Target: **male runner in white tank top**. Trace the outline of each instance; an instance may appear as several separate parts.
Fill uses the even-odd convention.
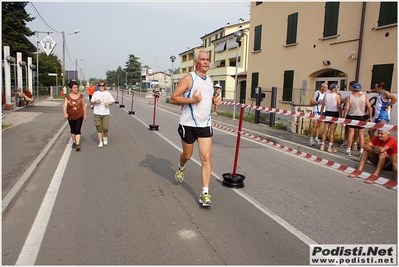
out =
[[[179,165],[175,175],[175,180],[179,183],[183,182],[185,165],[192,155],[195,141],[197,140],[200,157],[202,162],[201,171],[202,184],[203,188],[198,201],[204,206],[212,206],[211,197],[209,193],[209,188],[212,168],[211,159],[212,138],[213,134],[211,116],[212,104],[219,105],[222,100],[214,93],[213,80],[207,74],[210,65],[208,52],[200,50],[195,52],[194,57],[194,61],[195,71],[187,74],[182,79],[178,84],[173,93],[170,100],[172,104],[182,105],[182,108],[180,117],[178,131],[181,138],[183,151],[180,157]]]

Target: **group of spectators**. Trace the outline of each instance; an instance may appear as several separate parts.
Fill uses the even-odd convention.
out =
[[[349,83],[350,95],[344,99],[338,92],[338,88],[337,84],[331,84],[329,88],[327,83],[322,83],[320,89],[313,94],[310,104],[313,108],[313,114],[335,117],[342,117],[348,119],[366,122],[373,122],[381,124],[389,123],[390,119],[390,112],[392,107],[397,101],[397,97],[385,90],[385,84],[382,82],[377,82],[373,90],[367,91],[368,93],[372,92],[379,93],[374,108],[374,115],[368,96],[361,92],[362,86],[354,80]],[[357,125],[343,125],[345,128],[345,141],[340,145],[345,148],[344,156],[351,157],[351,150],[357,150],[359,140],[359,158],[360,156],[359,170],[363,171],[365,164],[369,159],[376,167],[374,175],[378,176],[382,169],[393,171],[395,181],[397,181],[397,140],[390,135],[389,131],[383,130],[379,130],[376,136],[376,129],[372,128],[368,129],[368,134],[370,138],[369,142],[365,143],[365,127]],[[320,150],[324,151],[326,138],[329,131],[329,142],[327,151],[332,153],[338,151],[334,147],[334,137],[337,124],[334,120],[324,122],[324,130],[320,141],[318,138],[322,121],[314,119],[309,143],[312,147],[316,144],[320,144]],[[358,175],[350,173],[349,177],[354,178]]]

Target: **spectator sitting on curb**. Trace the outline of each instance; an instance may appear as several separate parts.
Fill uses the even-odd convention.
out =
[[[363,146],[364,151],[360,160],[359,166],[359,170],[363,171],[365,165],[368,159],[373,163],[376,167],[375,171],[373,175],[378,176],[382,169],[389,170],[393,170],[394,176],[394,180],[397,181],[397,141],[394,137],[390,136],[389,131],[385,130],[378,130],[378,136],[373,137],[368,143]],[[355,178],[359,176],[355,174],[350,174],[349,178]],[[367,180],[365,181],[368,183],[374,183]]]
[[[28,103],[27,102],[27,107],[31,107],[29,106],[34,102],[33,97],[30,91],[26,90],[23,92],[21,92],[21,89],[18,89],[17,94],[19,98],[24,98]]]

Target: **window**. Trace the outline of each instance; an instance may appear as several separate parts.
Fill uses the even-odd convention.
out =
[[[334,36],[336,36],[338,32],[338,24],[339,6],[340,2],[327,2],[325,8],[325,14],[324,27],[323,38]]]
[[[261,49],[261,45],[262,25],[259,25],[255,27],[254,32],[255,30],[254,43],[254,51],[260,51]]]
[[[221,67],[225,67],[226,61],[224,60],[216,60],[215,63],[210,66],[210,69]]]
[[[298,13],[294,13],[288,16],[287,29],[287,34],[286,45],[295,44],[297,41],[297,29],[298,17]]]
[[[384,82],[386,86],[386,90],[390,92],[391,90],[392,82],[392,78],[393,74],[394,64],[382,64],[380,65],[375,65],[373,66],[372,75],[372,79],[371,83],[370,88],[374,88],[375,83],[378,82]]]
[[[218,43],[217,47],[215,48],[215,52],[221,52],[225,50],[226,50],[226,41],[221,41],[223,42]]]
[[[288,70],[284,72],[284,79],[283,92],[282,101],[285,101],[292,102],[293,86],[294,75],[294,71],[292,70]]]
[[[237,47],[237,45],[236,38],[230,38],[228,41],[227,45],[227,49],[232,49]]]
[[[378,27],[379,27],[392,24],[397,24],[397,3],[396,1],[394,2],[381,2],[380,5],[380,10],[379,14]]]
[[[237,67],[240,67],[241,58],[239,56],[238,59],[238,63],[237,63],[236,58],[236,57],[232,58],[229,58],[229,65],[230,67],[234,67],[237,65],[235,64],[238,64]]]
[[[258,72],[254,72],[253,74],[252,72],[251,90],[251,98],[255,98],[255,88],[258,87],[259,78],[259,74]]]

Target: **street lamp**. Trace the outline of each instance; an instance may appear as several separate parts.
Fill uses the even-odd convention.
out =
[[[79,79],[78,68],[78,61],[82,61],[85,59],[83,58],[79,60],[77,58],[75,59],[76,61],[75,72],[74,77],[76,81]],[[78,77],[76,77],[77,74]]]
[[[19,61],[19,65],[25,67],[26,73],[26,86],[25,84],[26,88],[25,88],[27,91],[28,87],[27,89],[28,85],[28,74],[27,63],[23,61]]]
[[[176,58],[173,54],[171,57],[170,55],[170,59],[172,63],[172,71],[171,76],[172,94],[174,90],[174,85],[173,74],[174,70],[173,69],[173,64]]]
[[[8,62],[14,66],[14,89],[15,93],[17,91],[17,87],[16,72],[16,58],[11,56],[7,56],[6,58],[7,62]]]
[[[238,66],[238,51],[239,45],[241,42],[241,38],[242,38],[244,34],[242,30],[238,30],[240,31],[236,31],[233,36],[236,38],[236,60],[235,77],[235,81],[234,98],[234,102],[236,103],[237,98],[238,82],[237,78]],[[235,120],[236,108],[236,106],[234,103],[233,108],[233,120]]]
[[[35,70],[36,70],[36,65],[32,64],[31,65],[30,63],[29,68],[31,71],[30,72],[32,76],[32,71]],[[33,96],[34,94],[34,90],[33,92],[34,84],[34,77],[32,77],[32,84],[33,82],[32,90]]]
[[[65,35],[65,31],[62,32],[63,40],[63,59],[62,72],[61,76],[62,74],[62,79],[63,87],[65,84],[65,55],[66,41],[66,37],[72,34],[77,34],[81,31],[77,30],[76,30],[72,33],[68,33],[70,34]]]

